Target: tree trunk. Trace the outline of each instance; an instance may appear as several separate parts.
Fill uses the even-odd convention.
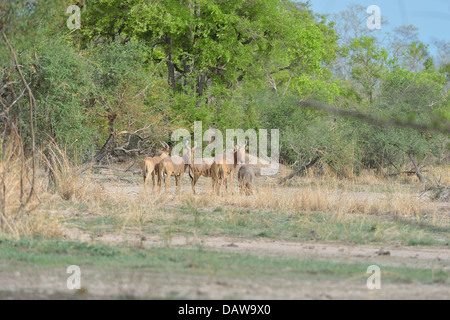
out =
[[[203,74],[198,77],[197,92],[198,96],[201,98],[204,92],[206,81],[206,76],[207,75]]]
[[[189,74],[190,68],[188,64],[188,58],[185,58],[183,61],[183,84],[186,95],[187,93],[186,88],[190,85],[189,80],[188,82],[187,75]]]
[[[421,182],[423,183],[424,182],[424,178],[420,171],[420,169],[417,164],[415,160],[412,155],[412,153],[408,153],[409,156],[414,166],[416,174],[420,181]]]
[[[278,181],[280,182],[277,183],[281,184],[290,179],[294,177],[294,176],[302,171],[307,169],[314,165],[320,158],[320,156],[317,156],[307,164],[305,164],[303,165],[288,176]]]
[[[168,70],[168,82],[173,91],[174,94],[175,92],[176,87],[175,84],[175,69],[171,53],[171,48],[172,40],[171,38],[167,38],[165,42],[167,47],[166,48],[167,62],[166,62]]]
[[[1,208],[0,213],[0,230],[3,230],[3,220],[7,221],[6,220],[6,185],[4,179],[5,181],[5,174],[4,172],[2,177],[1,184],[1,190],[0,197],[1,205],[0,203]]]
[[[114,143],[115,137],[115,135],[114,134],[110,134],[110,135],[100,150],[94,157],[93,162],[96,163],[100,162],[107,154],[111,152],[113,143]]]

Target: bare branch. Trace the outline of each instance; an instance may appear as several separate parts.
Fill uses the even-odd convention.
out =
[[[31,198],[31,197],[34,192],[34,187],[36,171],[35,154],[35,138],[33,118],[33,111],[36,104],[34,96],[28,84],[23,75],[14,50],[7,37],[3,28],[1,32],[4,39],[10,51],[11,57],[15,65],[17,71],[23,83],[27,90],[29,98],[29,110],[30,122],[31,142],[32,148],[31,152],[32,170],[32,178],[31,182],[30,191],[25,201],[22,201],[21,197],[21,207],[20,211],[25,207]],[[22,173],[24,168],[24,163],[22,160]]]
[[[278,183],[281,184],[290,179],[294,177],[294,176],[302,171],[307,169],[314,165],[320,158],[321,156],[318,155],[308,163],[303,165],[288,176],[281,179],[280,179]]]

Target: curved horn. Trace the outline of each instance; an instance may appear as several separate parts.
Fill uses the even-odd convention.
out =
[[[190,149],[189,141],[186,141],[185,144],[186,148]]]
[[[197,143],[198,142],[194,141],[194,145],[193,149],[196,149],[197,147]]]
[[[161,140],[160,141],[160,142],[163,147],[163,148],[170,149],[169,145],[165,142]]]

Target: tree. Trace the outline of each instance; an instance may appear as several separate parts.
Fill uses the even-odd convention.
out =
[[[88,48],[89,58],[96,62],[91,64],[92,72],[92,81],[94,86],[86,97],[86,114],[90,116],[92,125],[96,127],[97,139],[99,151],[94,160],[99,161],[106,155],[110,153],[117,156],[122,155],[139,155],[145,153],[161,140],[167,139],[171,128],[168,124],[167,102],[168,96],[160,79],[154,75],[158,66],[142,65],[145,60],[143,46],[136,41],[132,40],[124,44],[114,42],[98,47],[92,46]],[[153,75],[149,74],[148,69],[152,71]]]
[[[174,92],[181,92],[188,88],[194,89],[199,97],[203,96],[208,83],[232,83],[245,75],[255,51],[267,49],[269,40],[277,36],[277,29],[269,29],[266,21],[272,21],[274,25],[279,19],[276,0],[247,2],[238,0],[222,2],[208,1],[136,1],[113,0],[103,1],[96,0],[91,3],[87,12],[84,33],[90,40],[100,37],[109,41],[120,39],[125,42],[132,38],[139,39],[148,45],[151,59],[155,61],[165,60],[167,68],[168,82]]]
[[[447,91],[450,87],[450,41],[436,41],[435,44],[438,50],[436,57],[436,64],[439,70],[439,72],[445,75],[447,80],[447,84],[445,88]]]
[[[404,25],[394,29],[392,34],[388,38],[389,49],[391,47],[390,53],[392,57],[398,59],[400,64],[403,64],[403,60],[404,56],[408,51],[410,47],[413,42],[418,43],[419,41],[419,35],[418,28],[412,25]]]
[[[388,59],[388,52],[383,48],[378,47],[375,43],[375,39],[370,37],[355,38],[349,47],[351,73],[352,79],[356,81],[357,85],[360,87],[360,91],[366,98],[371,105],[375,97],[376,91],[389,62]]]
[[[334,59],[336,48],[336,34],[323,18],[316,18],[305,5],[283,0],[255,1],[234,0],[228,1],[198,0],[181,1],[95,0],[90,3],[84,19],[83,35],[86,43],[101,44],[114,41],[126,43],[135,38],[147,46],[144,50],[148,56],[148,62],[166,64],[165,73],[172,92],[172,109],[186,120],[204,120],[206,126],[225,127],[241,122],[236,114],[243,118],[253,112],[244,106],[251,90],[257,91],[269,86],[277,92],[280,87],[282,95],[294,88],[298,77],[321,78],[327,73],[324,67]]]
[[[367,26],[367,20],[369,16],[367,13],[367,7],[357,4],[349,4],[347,9],[331,16],[335,24],[335,29],[339,37],[338,43],[340,47],[338,56],[333,65],[333,70],[336,76],[343,80],[349,80],[351,77],[351,73],[349,49],[355,39],[368,38],[374,38],[374,44],[378,46],[382,43],[384,43],[385,33],[383,32],[384,28],[380,30],[370,30]],[[384,14],[381,18],[382,27],[388,25],[389,23]]]
[[[374,104],[373,110],[377,116],[394,119],[408,119],[408,121],[431,125],[439,122],[441,108],[448,105],[448,99],[443,90],[445,78],[434,70],[425,70],[419,73],[414,73],[398,67],[394,67],[386,75],[382,83],[380,94]],[[369,165],[374,164],[380,168],[389,165],[399,169],[408,162],[412,163],[419,178],[423,180],[420,170],[421,162],[428,156],[436,156],[443,152],[442,142],[446,140],[445,136],[438,133],[407,128],[391,127],[373,127],[366,125],[360,140],[366,145],[364,161]]]
[[[436,64],[439,68],[440,67],[449,63],[450,63],[450,41],[446,41],[442,40],[440,41],[435,41],[434,45],[437,47]]]
[[[407,50],[404,54],[404,61],[403,65],[410,71],[417,72],[421,71],[428,66],[430,68],[430,62],[426,63],[429,56],[428,50],[428,46],[420,42],[412,42]]]
[[[54,21],[64,22],[64,1],[52,0],[39,5],[34,1],[6,1],[2,3],[1,21],[7,23],[0,26],[1,30],[7,34],[16,50],[24,78],[29,85],[33,98],[33,121],[27,114],[28,100],[20,81],[14,73],[9,59],[2,59],[0,81],[0,96],[7,101],[12,103],[12,107],[8,109],[20,134],[26,148],[31,148],[32,132],[33,126],[36,132],[36,148],[40,149],[48,146],[49,141],[55,141],[62,146],[68,146],[76,140],[83,150],[91,142],[89,129],[86,125],[87,118],[83,111],[83,99],[91,85],[90,74],[85,60],[66,42],[59,35],[54,37]],[[6,58],[8,51],[8,46],[1,45],[0,50],[0,56]]]

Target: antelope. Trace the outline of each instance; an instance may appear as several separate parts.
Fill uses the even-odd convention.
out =
[[[219,194],[220,186],[225,183],[226,190],[228,193],[228,186],[227,179],[229,174],[230,188],[232,188],[232,183],[234,174],[234,170],[240,166],[241,164],[245,162],[245,152],[246,142],[242,145],[238,142],[232,153],[233,154],[228,153],[218,156],[218,161],[216,160],[218,167],[218,181],[217,194]]]
[[[170,179],[172,175],[175,177],[176,186],[178,190],[179,189],[183,176],[189,164],[190,154],[183,154],[183,157],[177,156],[168,157],[162,160],[159,165],[158,176],[158,186],[161,187],[161,182],[166,174],[165,181],[165,190],[167,191],[168,187],[170,187]]]
[[[165,149],[160,149],[156,150],[160,153],[160,156],[150,157],[147,158],[142,161],[141,166],[144,182],[144,190],[147,195],[147,183],[151,174],[152,178],[152,193],[155,187],[155,175],[159,177],[159,163],[164,159],[168,157],[170,153],[170,149],[169,146],[161,141],[161,143]],[[160,183],[158,180],[158,186]]]
[[[245,165],[239,169],[238,174],[238,181],[239,185],[240,193],[248,196],[253,194],[253,181],[255,178],[254,170],[250,167]]]
[[[190,151],[191,155],[191,159],[189,167],[189,173],[191,180],[191,186],[194,194],[196,195],[195,186],[200,176],[208,177],[212,178],[212,188],[213,192],[217,188],[218,184],[218,167],[215,161],[215,158],[202,158],[202,164],[194,164],[194,151],[197,147],[197,143],[194,141],[194,148],[190,148],[186,142],[186,148]]]

